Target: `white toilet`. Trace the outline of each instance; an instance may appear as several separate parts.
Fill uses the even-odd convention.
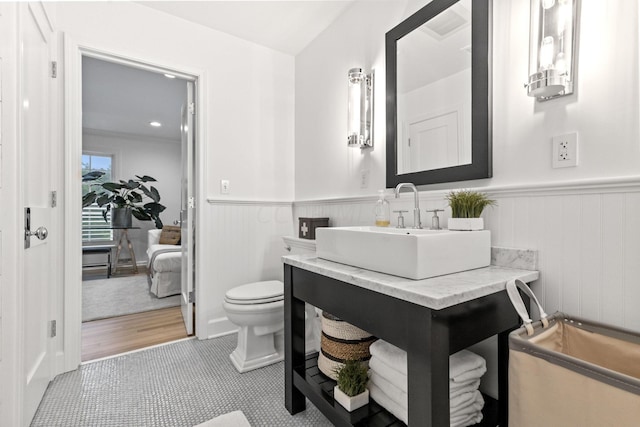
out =
[[[230,358],[237,370],[241,373],[266,366],[284,359],[284,286],[281,281],[273,280],[246,284],[233,288],[226,293],[223,306],[229,320],[239,327],[237,348],[231,353]],[[306,348],[307,352],[319,351],[319,339],[316,313],[314,307],[306,305],[306,319],[312,319],[306,323]],[[311,253],[315,252],[315,241],[294,238],[284,237],[286,249],[293,254]]]
[[[262,367],[283,360],[284,355],[282,350],[276,349],[275,334],[283,330],[284,326],[283,308],[284,306],[283,283],[279,281],[264,281],[247,284],[233,288],[226,293],[223,306],[230,321],[239,326],[237,347],[230,355],[231,360],[237,370],[241,373]]]

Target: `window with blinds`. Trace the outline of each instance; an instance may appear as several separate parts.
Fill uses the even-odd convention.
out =
[[[100,208],[96,203],[83,209],[82,216],[82,236],[83,242],[90,242],[109,241],[113,240],[113,230],[110,229],[111,223],[111,218],[107,214],[107,221],[104,220],[103,213],[104,208]],[[83,153],[82,158],[82,175],[94,171],[100,171],[105,173],[99,180],[92,182],[83,182],[82,187],[82,192],[83,196],[87,193],[95,189],[97,183],[112,181],[112,174],[113,156],[102,154],[99,155],[95,154]]]

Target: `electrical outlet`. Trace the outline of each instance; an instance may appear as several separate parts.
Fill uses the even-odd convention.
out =
[[[360,173],[360,188],[368,188],[369,182],[369,170],[361,170]]]
[[[220,190],[221,194],[229,194],[230,190],[230,181],[224,179],[220,181]]]
[[[578,163],[578,147],[577,132],[565,134],[552,137],[552,168],[575,167]]]

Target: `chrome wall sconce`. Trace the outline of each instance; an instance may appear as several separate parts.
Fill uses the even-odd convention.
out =
[[[531,0],[531,10],[529,58],[529,78],[526,84],[527,94],[542,101],[573,93],[576,73],[576,51],[578,4],[580,0]]]
[[[361,68],[351,68],[348,74],[348,146],[353,147],[366,148],[373,147],[373,72],[370,74],[365,74]]]

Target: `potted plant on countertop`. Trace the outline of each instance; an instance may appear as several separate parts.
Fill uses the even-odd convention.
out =
[[[363,406],[369,402],[369,391],[366,387],[368,380],[368,368],[364,363],[353,360],[348,360],[345,364],[336,370],[337,384],[334,388],[334,399],[341,405],[350,412]]]
[[[97,183],[99,189],[90,191],[83,196],[83,209],[95,203],[100,207],[104,207],[102,214],[106,223],[108,215],[111,211],[112,227],[127,228],[132,227],[132,216],[141,221],[154,221],[156,228],[160,229],[164,226],[159,216],[167,207],[159,203],[160,197],[158,190],[154,186],[146,187],[145,182],[157,182],[155,178],[145,175],[141,177],[136,175],[136,179],[130,179],[126,181]],[[98,181],[105,173],[100,171],[93,171],[83,175],[83,182]]]
[[[480,217],[485,207],[495,205],[495,200],[489,199],[486,194],[474,191],[465,190],[461,190],[456,192],[450,192],[446,197],[452,212],[452,216],[448,221],[448,230],[463,230],[467,231],[484,229],[484,219]]]

